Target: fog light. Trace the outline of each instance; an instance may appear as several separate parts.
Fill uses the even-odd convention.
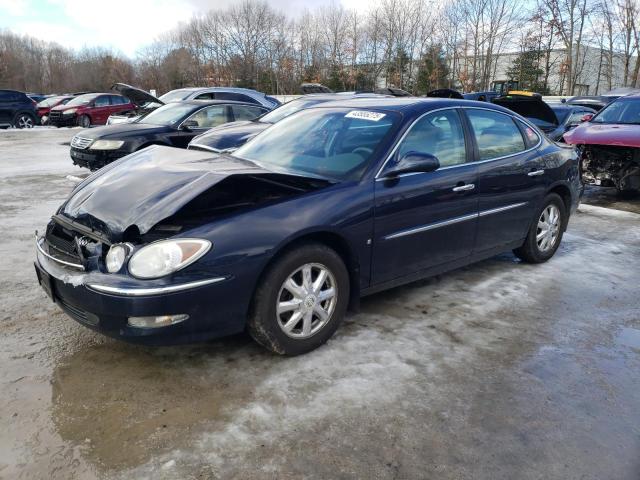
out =
[[[167,326],[179,323],[188,319],[190,315],[184,314],[179,314],[177,315],[147,316],[141,317],[129,317],[128,322],[129,326],[140,328],[155,328]]]

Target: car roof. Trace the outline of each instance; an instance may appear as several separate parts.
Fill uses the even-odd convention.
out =
[[[503,107],[486,102],[462,99],[453,99],[433,97],[432,98],[422,97],[387,97],[373,98],[370,97],[366,98],[359,98],[323,103],[314,108],[328,108],[332,107],[357,108],[365,108],[407,114],[424,112],[440,108],[451,107],[475,107],[494,110],[508,113],[512,115],[516,113]]]
[[[197,92],[222,91],[234,92],[241,93],[249,93],[263,96],[267,95],[256,90],[237,87],[185,87],[183,88],[175,89],[170,91]]]
[[[261,105],[249,102],[245,102],[228,100],[200,100],[190,99],[176,102],[172,102],[165,105],[182,104],[188,104],[196,106],[199,105],[214,105],[218,104],[227,105],[227,104],[236,105],[248,106],[267,109],[264,105]]]

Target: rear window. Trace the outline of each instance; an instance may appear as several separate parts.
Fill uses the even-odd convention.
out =
[[[466,109],[467,114],[475,136],[479,151],[479,160],[485,160],[497,158],[514,154],[526,149],[523,136],[511,117],[498,112],[477,109]]]
[[[215,92],[215,99],[220,100],[241,101],[250,103],[259,104],[259,102],[251,97],[247,95],[238,93],[230,92]]]

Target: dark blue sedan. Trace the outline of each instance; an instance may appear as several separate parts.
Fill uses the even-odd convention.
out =
[[[274,352],[291,355],[307,352],[323,344],[335,332],[349,307],[357,306],[359,297],[465,265],[510,250],[526,262],[543,262],[553,257],[582,192],[575,149],[551,143],[535,126],[511,111],[486,103],[449,99],[379,98],[328,103],[288,116],[234,152],[233,156],[152,146],[107,166],[78,185],[52,218],[44,235],[37,237],[36,273],[43,288],[66,313],[86,326],[120,339],[156,344],[199,341],[247,330],[258,342]]]

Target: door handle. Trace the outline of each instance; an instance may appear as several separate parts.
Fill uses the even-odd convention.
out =
[[[531,177],[539,176],[544,174],[545,172],[542,168],[541,170],[537,170],[529,172],[527,175]]]
[[[458,192],[474,190],[475,186],[474,184],[467,184],[463,185],[457,186],[452,189],[453,192]]]

